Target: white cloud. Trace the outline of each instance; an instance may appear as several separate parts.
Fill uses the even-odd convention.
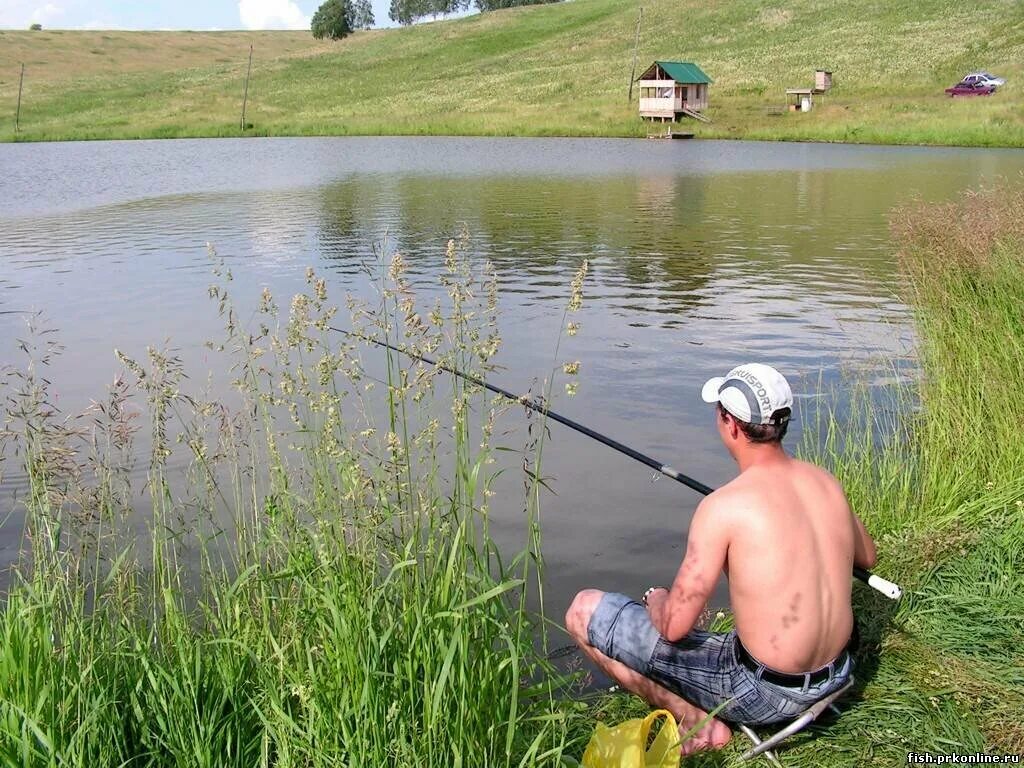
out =
[[[47,3],[33,12],[31,19],[32,23],[48,24],[56,19],[61,17],[64,13],[63,9],[51,3]]]
[[[52,3],[41,3],[36,0],[0,0],[0,28],[24,28],[34,23],[47,24],[64,15],[64,9]]]
[[[243,27],[247,29],[307,29],[310,24],[310,18],[303,13],[296,3],[291,0],[239,0],[238,4],[240,20]]]

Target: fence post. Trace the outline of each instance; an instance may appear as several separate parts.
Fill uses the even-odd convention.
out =
[[[25,68],[25,64],[22,61],[17,102],[16,113],[15,133],[17,134],[20,129],[20,111]]]
[[[643,12],[643,8],[640,6],[636,29],[632,68],[630,79],[629,88],[628,100],[631,104],[633,86],[637,64],[638,50]]]
[[[245,120],[249,82],[252,67],[253,49],[253,44],[250,44],[249,58],[244,90],[242,110],[241,113],[240,129],[243,133],[246,127]]]

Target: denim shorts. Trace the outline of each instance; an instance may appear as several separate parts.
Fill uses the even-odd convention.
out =
[[[707,712],[725,703],[715,717],[728,722],[755,725],[771,724],[792,719],[817,701],[845,685],[852,672],[852,658],[848,653],[826,679],[816,684],[797,687],[780,686],[760,679],[761,666],[756,672],[738,661],[735,650],[738,641],[735,631],[717,634],[694,629],[681,641],[673,643],[664,639],[652,625],[646,607],[624,595],[615,593],[605,593],[591,617],[588,629],[588,640],[593,647]]]

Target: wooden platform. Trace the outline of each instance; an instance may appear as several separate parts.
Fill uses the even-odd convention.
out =
[[[674,131],[670,129],[666,133],[648,134],[647,138],[652,139],[692,139],[696,136],[693,132]]]

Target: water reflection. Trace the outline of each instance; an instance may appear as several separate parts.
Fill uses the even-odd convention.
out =
[[[322,255],[345,273],[366,253],[352,246],[386,235],[391,246],[403,253],[420,285],[431,286],[443,260],[446,239],[469,232],[474,255],[490,259],[498,271],[504,293],[518,294],[524,307],[564,295],[567,278],[584,257],[603,265],[601,299],[608,298],[624,309],[648,307],[665,314],[683,313],[700,302],[699,292],[715,267],[705,253],[699,230],[686,222],[700,219],[703,190],[711,182],[707,177],[642,179],[630,177],[591,181],[502,177],[497,179],[404,179],[391,186],[388,202],[384,202],[376,179],[352,178],[322,189],[319,240]],[[673,219],[673,211],[688,211],[681,222]]]

